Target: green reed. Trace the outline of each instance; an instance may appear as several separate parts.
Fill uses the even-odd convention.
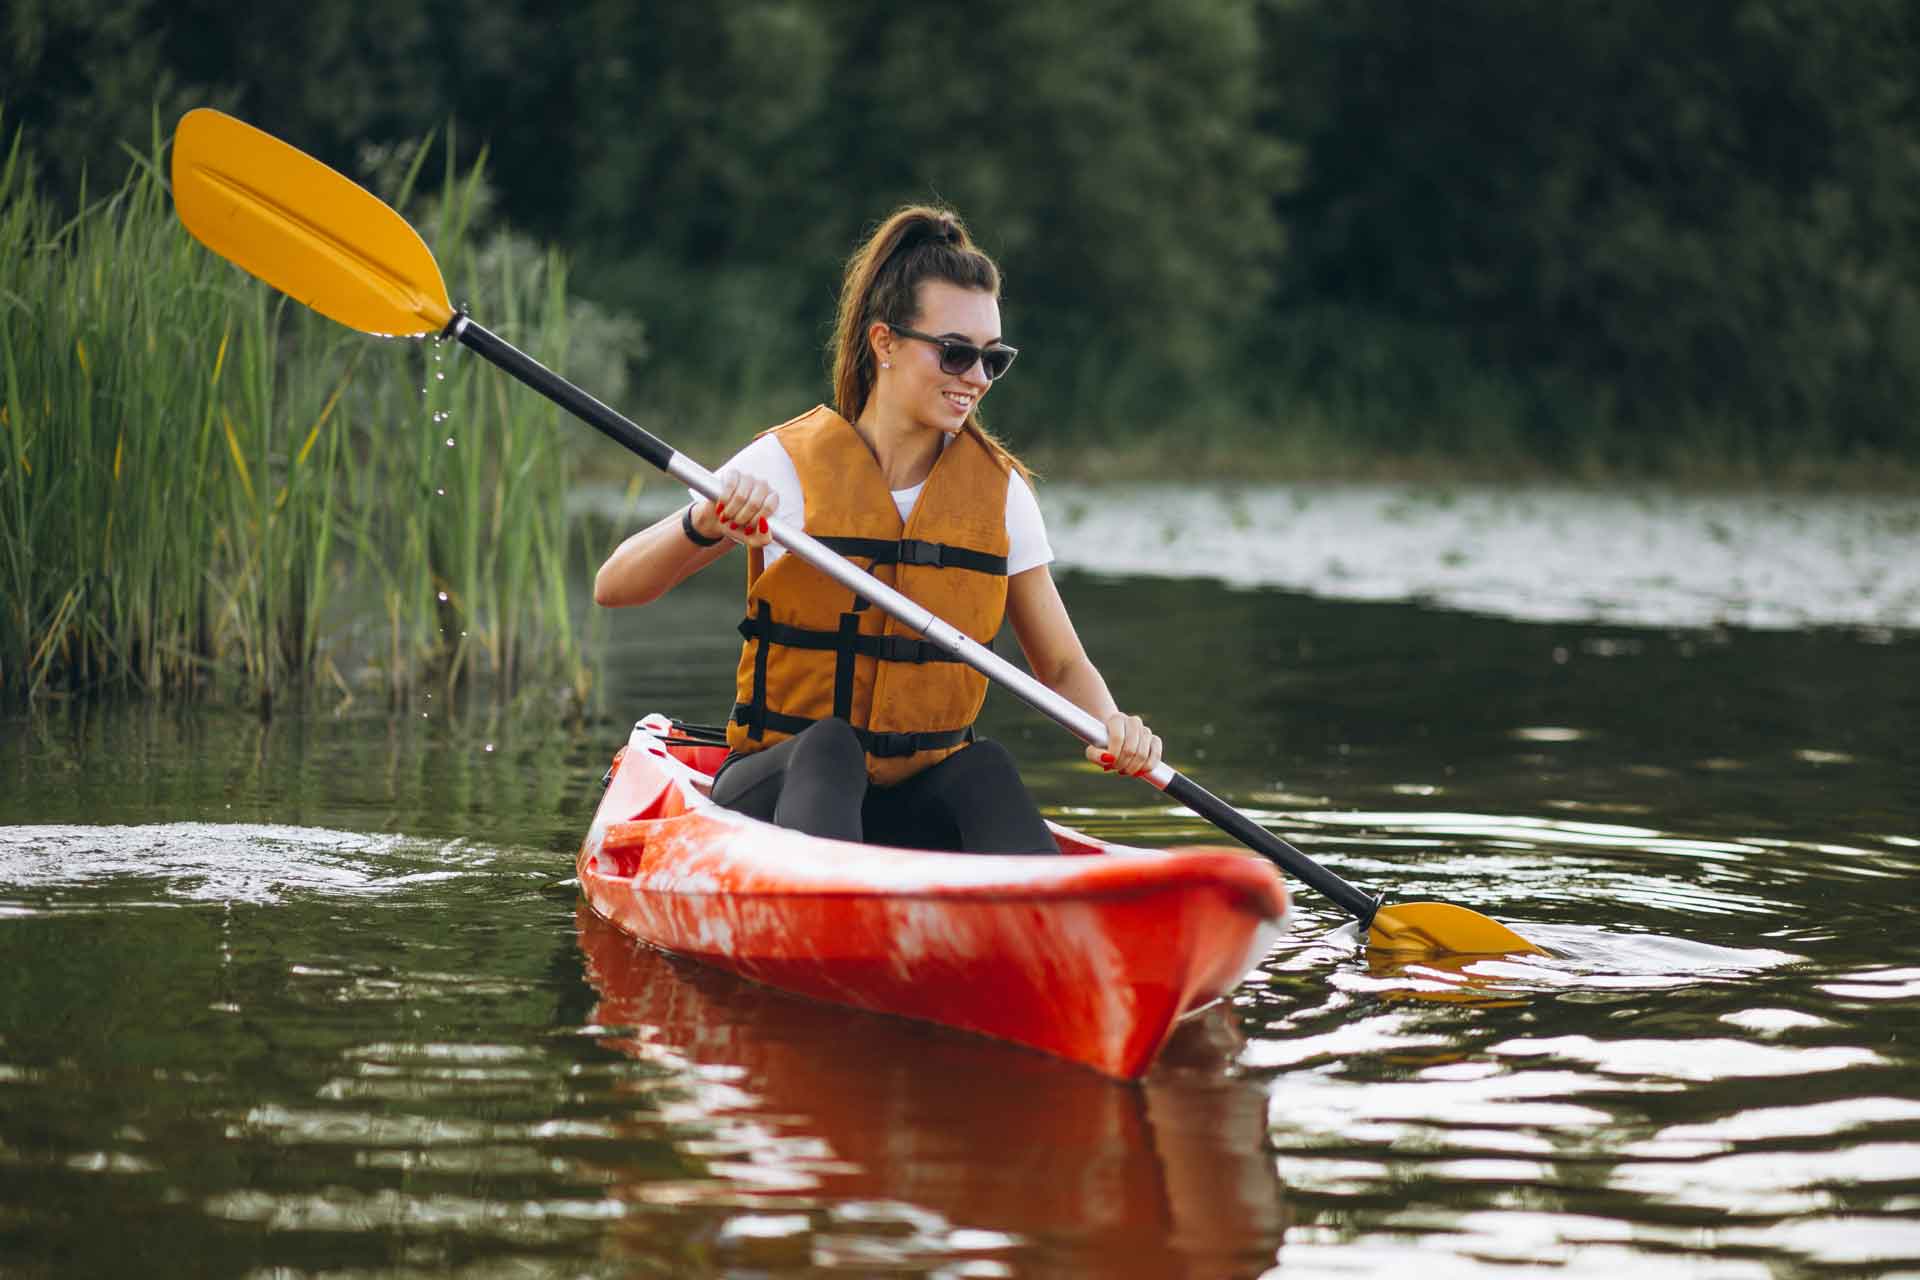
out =
[[[435,652],[449,684],[476,677],[497,677],[509,682],[558,658],[577,698],[585,698],[587,669],[566,589],[570,533],[564,500],[577,438],[558,408],[456,346],[435,340],[411,351],[405,375],[425,425],[404,438],[404,474],[377,481],[387,489],[413,492],[419,501],[386,509],[386,527],[362,526],[375,542],[404,548],[407,553],[383,565],[381,586],[392,652]],[[507,232],[473,233],[485,195],[479,165],[462,176],[448,163],[441,191],[421,225],[455,297],[474,300],[489,328],[551,362],[563,361],[571,337],[566,266],[561,256]]]
[[[477,360],[436,344],[369,339],[326,321],[239,272],[190,239],[172,213],[159,137],[124,187],[63,222],[33,190],[17,135],[0,170],[0,691],[12,699],[109,689],[230,692],[263,702],[316,685],[402,697],[424,687],[484,681],[499,689],[541,681],[584,697],[588,671],[566,589],[572,554],[565,514],[571,447],[555,410]],[[425,232],[458,296],[474,298],[490,325],[554,364],[565,360],[569,326],[565,263],[505,233],[475,234],[482,171],[448,167]]]

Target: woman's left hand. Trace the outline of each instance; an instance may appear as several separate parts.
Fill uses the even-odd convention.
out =
[[[1116,712],[1106,718],[1107,744],[1105,749],[1089,746],[1086,750],[1087,759],[1109,771],[1134,776],[1150,771],[1160,763],[1162,754],[1162,740],[1150,731],[1140,717]]]

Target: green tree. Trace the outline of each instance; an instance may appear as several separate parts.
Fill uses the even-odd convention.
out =
[[[0,101],[7,124],[30,132],[41,183],[71,199],[86,180],[95,194],[117,189],[131,162],[122,147],[145,151],[157,112],[162,129],[206,96],[206,88],[183,82],[169,61],[163,27],[156,22],[153,0],[11,0],[0,16]]]
[[[617,296],[645,299],[666,369],[691,369],[702,385],[823,389],[821,358],[841,261],[869,224],[899,203],[932,199],[954,204],[1007,270],[1009,336],[1028,346],[1013,426],[1143,418],[1226,374],[1221,357],[1238,349],[1233,330],[1259,314],[1278,234],[1268,194],[1278,147],[1254,132],[1258,55],[1254,5],[1236,0],[1105,0],[1071,7],[989,2],[962,8],[812,0],[762,0],[706,11],[604,0],[581,10],[570,35],[580,53],[578,157],[573,217],[578,242],[602,264],[592,276]]]
[[[1909,408],[1920,388],[1920,164],[1911,68],[1920,64],[1920,7],[1909,1],[1730,0],[1682,7],[1645,0],[1539,5],[1526,0],[1369,4],[1335,0],[1277,0],[1266,8],[1269,129],[1305,151],[1304,180],[1279,203],[1293,243],[1281,306],[1340,304],[1468,335],[1472,354],[1538,383],[1567,378],[1591,402],[1611,404],[1611,425],[1644,440],[1688,426],[1732,450],[1768,452],[1813,439],[1830,451],[1919,445]],[[1552,413],[1534,419],[1547,444],[1563,446],[1574,419]]]

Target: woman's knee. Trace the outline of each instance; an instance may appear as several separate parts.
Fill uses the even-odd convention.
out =
[[[982,782],[997,781],[1020,782],[1019,766],[1009,751],[998,741],[990,739],[979,739],[944,762],[953,764],[955,774]]]
[[[943,801],[958,812],[975,805],[996,804],[1015,798],[1029,807],[1031,803],[1017,764],[1010,752],[997,741],[982,739],[944,759],[927,772],[923,786],[928,794],[942,797]]]
[[[865,750],[853,728],[844,718],[828,717],[817,721],[802,731],[797,749],[818,765],[844,770],[865,768]]]
[[[949,759],[954,766],[941,781],[938,789],[942,806],[955,817],[963,849],[976,852],[1009,853],[1058,853],[1058,848],[1023,781],[1012,754],[997,742],[982,739]]]

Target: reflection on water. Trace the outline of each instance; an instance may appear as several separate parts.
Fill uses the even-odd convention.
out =
[[[775,1253],[790,1262],[905,1267],[956,1259],[993,1260],[1092,1275],[1199,1276],[1257,1274],[1272,1262],[1285,1225],[1282,1193],[1265,1140],[1264,1093],[1232,1068],[1233,1024],[1221,1013],[1186,1027],[1142,1088],[1117,1087],[1075,1067],[947,1032],[804,1001],[670,960],[636,943],[582,907],[578,926],[589,979],[601,997],[591,1017],[609,1030],[605,1043],[664,1073],[640,1086],[634,1133],[654,1134],[679,1122],[719,1127],[680,1147],[700,1158],[698,1178],[641,1178],[615,1192],[644,1205],[711,1205],[730,1212],[719,1233],[751,1262]],[[844,1228],[885,1222],[897,1229],[882,1238]]]
[[[1231,1004],[1191,1030],[1142,1087],[1121,1087],[1038,1055],[791,999],[635,949],[578,910],[569,867],[608,756],[643,709],[713,720],[730,692],[738,582],[717,574],[678,595],[676,612],[619,614],[602,686],[615,715],[580,728],[504,713],[248,716],[93,705],[0,724],[0,1273],[114,1273],[137,1250],[157,1272],[228,1274],[1197,1275],[1875,1275],[1920,1272],[1920,946],[1917,638],[1905,632],[1683,630],[1505,622],[1401,605],[1338,603],[1192,583],[1068,579],[1076,622],[1116,688],[1166,734],[1173,761],[1348,878],[1397,899],[1454,901],[1516,925],[1550,954],[1514,959],[1379,961],[1359,951],[1339,910],[1303,891],[1297,926]],[[1091,772],[1055,727],[995,698],[984,725],[1019,755],[1044,806],[1084,830],[1151,845],[1221,838],[1151,789]]]

